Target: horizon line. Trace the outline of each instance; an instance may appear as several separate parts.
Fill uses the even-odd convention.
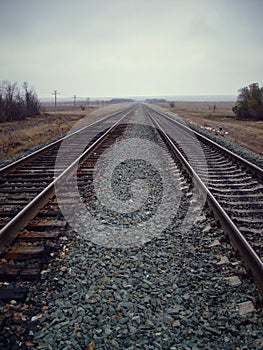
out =
[[[102,96],[77,96],[76,94],[77,99],[85,99],[83,100],[90,99],[110,99],[117,98],[121,99],[134,98],[167,98],[188,97],[196,97],[194,98],[203,97],[224,97],[233,98],[237,96],[238,95],[230,94],[180,94],[176,95],[124,95],[126,96],[121,95],[117,95],[111,96],[112,95]],[[58,99],[65,100],[73,100],[74,96],[66,96],[65,94],[65,97],[61,96],[58,97]],[[54,100],[54,97],[50,96],[39,96],[39,99],[43,99]]]

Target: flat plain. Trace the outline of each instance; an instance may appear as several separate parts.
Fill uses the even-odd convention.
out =
[[[200,127],[212,133],[229,140],[239,145],[260,155],[263,155],[263,121],[252,120],[236,118],[236,117],[232,110],[234,103],[228,102],[182,102],[178,101],[173,108],[167,103],[159,105],[165,108],[176,114],[187,122]],[[214,106],[216,107],[214,112]]]
[[[62,136],[70,130],[78,120],[88,115],[91,122],[106,112],[108,108],[118,108],[116,107],[99,108],[96,112],[102,111],[97,115],[93,113],[97,109],[94,105],[88,110],[74,109],[66,107],[55,110],[50,109],[38,116],[34,116],[21,121],[5,122],[0,122],[0,163],[10,159],[31,148],[50,141]],[[260,155],[263,155],[263,121],[245,120],[236,118],[232,110],[234,103],[228,102],[177,102],[172,108],[169,103],[160,104],[161,107],[165,108],[174,113],[186,121],[205,129],[211,133],[218,135]]]
[[[77,122],[85,117],[85,120],[92,122],[99,118],[100,116],[105,114],[105,108],[98,108],[95,106],[90,106],[90,108],[85,110],[78,108],[75,109],[68,106],[59,106],[55,111],[54,107],[46,106],[45,111],[40,115],[29,117],[24,120],[17,121],[1,122],[0,125],[0,163],[18,156],[23,152],[38,145],[46,143],[63,136],[74,127]]]

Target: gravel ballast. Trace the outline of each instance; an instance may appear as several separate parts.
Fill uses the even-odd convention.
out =
[[[228,140],[221,136],[217,136],[206,130],[197,126],[187,122],[179,117],[175,114],[164,109],[160,107],[155,106],[154,108],[167,115],[173,118],[186,125],[187,124],[190,128],[199,133],[214,141],[219,144],[231,151],[244,158],[245,159],[261,168],[263,168],[263,160],[262,156],[256,153],[238,145],[235,143]]]
[[[27,298],[23,303],[12,301],[0,304],[1,322],[0,347],[7,349],[88,349],[148,349],[261,349],[263,345],[262,312],[260,308],[261,297],[253,282],[246,274],[224,236],[205,206],[200,213],[200,206],[193,196],[191,184],[182,179],[182,192],[177,210],[171,223],[160,233],[145,243],[124,248],[104,246],[83,237],[68,229],[61,241],[64,245],[62,250],[55,254],[50,264],[42,273],[40,281],[34,284],[27,282],[15,284],[30,288]],[[129,136],[156,142],[156,135],[151,127],[134,125]],[[134,117],[142,122],[143,118],[140,109]],[[130,187],[130,183],[124,176],[124,180]],[[189,212],[190,203],[194,209]]]

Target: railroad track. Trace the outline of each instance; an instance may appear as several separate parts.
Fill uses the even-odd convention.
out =
[[[219,170],[227,168],[224,157],[211,169],[209,160],[200,141],[162,115],[138,104],[134,110],[118,116],[116,122],[102,128],[104,133],[96,129],[97,137],[89,131],[92,141],[86,150],[87,138],[77,136],[62,142],[57,153],[54,168],[55,177],[37,197],[44,191],[46,200],[20,228],[16,239],[5,249],[0,258],[0,281],[12,280],[10,284],[0,282],[0,299],[6,299],[1,305],[0,321],[1,325],[0,344],[20,347],[22,344],[64,349],[75,347],[87,348],[137,347],[141,340],[145,343],[139,348],[191,348],[194,344],[201,348],[223,348],[225,344],[232,348],[237,348],[241,345],[250,348],[260,348],[262,332],[260,328],[261,321],[262,297],[240,264],[240,260],[226,240],[209,207],[213,209],[226,233],[231,236],[233,229],[210,195],[213,186],[218,183],[216,176]],[[251,269],[256,282],[259,272],[252,265]],[[240,166],[231,165],[230,175]],[[87,212],[97,220],[95,224]],[[78,337],[83,330],[85,337]],[[213,151],[213,160],[218,159]]]
[[[113,131],[119,135],[121,121],[133,113],[133,106],[109,115],[76,131],[69,135],[5,167],[0,170],[0,251],[1,257],[0,276],[1,280],[13,280],[17,278],[28,280],[38,278],[43,264],[48,258],[51,252],[57,244],[60,235],[66,227],[66,223],[59,209],[55,195],[55,189],[56,183],[73,169],[74,164],[76,164],[113,133]],[[64,149],[66,154],[59,162],[59,168],[57,165],[59,156],[58,152],[62,143],[70,142],[71,149]],[[79,149],[72,147],[73,144],[82,146],[81,155]]]
[[[144,107],[167,144],[180,159],[184,167],[206,198],[215,215],[234,248],[238,251],[246,267],[252,274],[257,285],[263,294],[263,242],[262,235],[263,221],[262,217],[263,209],[263,171],[262,169],[196,132],[180,121],[176,120],[157,110],[149,106]]]
[[[5,167],[1,179],[3,198],[1,215],[8,223],[1,228],[0,238],[2,254],[2,265],[0,271],[1,278],[12,280],[16,278],[28,280],[38,278],[43,264],[57,246],[63,247],[63,235],[67,224],[58,205],[58,195],[60,203],[66,202],[66,210],[70,210],[76,199],[73,188],[79,191],[85,204],[96,209],[94,205],[96,198],[95,190],[92,186],[94,168],[99,156],[94,149],[100,145],[102,152],[113,144],[115,139],[120,137],[124,133],[130,133],[124,119],[133,115],[133,109],[103,119],[103,128],[97,129],[98,123],[92,124],[95,128],[89,131],[91,140],[87,147],[79,152],[79,147],[87,142],[86,132],[76,134],[74,140],[70,139],[64,140],[63,152],[57,150],[61,147],[61,142],[44,150],[45,154],[37,153],[32,157],[10,166],[11,172]],[[262,241],[260,235],[262,227],[262,170],[252,165],[184,126],[149,106],[144,106],[142,111],[148,115],[165,142],[190,176],[202,195],[206,197],[208,202],[236,250],[238,250],[247,267],[251,272],[261,292],[263,291],[262,279]],[[108,213],[106,220],[126,220],[125,226],[133,223],[127,223],[127,217],[117,218]],[[63,195],[65,181],[73,196]],[[78,173],[77,180],[70,177],[71,173]],[[54,180],[54,167],[56,167],[56,180]],[[186,186],[186,180],[182,180],[182,187]],[[146,219],[138,218],[138,223]],[[177,174],[178,178],[182,178],[182,174]],[[63,189],[60,197],[60,185]],[[72,217],[78,213],[72,211]],[[14,244],[5,249],[14,240]],[[87,184],[91,185],[87,190]],[[69,151],[75,148],[74,152]]]

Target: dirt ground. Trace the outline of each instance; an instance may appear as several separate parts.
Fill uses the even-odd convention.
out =
[[[95,111],[95,106],[89,110],[59,110],[55,111],[49,110],[41,115],[28,118],[22,121],[8,122],[4,122],[0,123],[0,163],[5,160],[9,159],[30,148],[49,141],[61,136],[70,130],[77,121],[87,115],[90,122],[95,120],[104,114],[123,107],[119,105],[105,108],[100,108]],[[258,121],[240,120],[236,119],[232,111],[233,103],[227,102],[206,103],[204,102],[176,102],[175,107],[171,107],[168,103],[160,105],[163,107],[175,113],[180,117],[187,121],[207,130],[212,133],[219,135],[263,156],[263,121]],[[216,105],[214,114],[214,105]]]
[[[245,148],[253,151],[263,156],[263,121],[254,121],[237,119],[232,111],[234,103],[228,102],[175,102],[175,107],[170,107],[169,103],[161,104],[161,106],[173,112],[186,121],[205,129],[210,132],[230,140],[239,145]],[[214,112],[214,106],[216,107]]]
[[[3,160],[11,158],[26,150],[39,144],[47,142],[60,136],[67,132],[82,116],[80,115],[71,115],[65,114],[58,116],[53,113],[44,113],[43,115],[31,117],[21,121],[9,122],[0,123],[0,155]]]
[[[51,109],[38,116],[33,116],[21,121],[3,122],[0,123],[0,164],[5,161],[19,155],[20,153],[38,145],[48,142],[65,134],[75,125],[77,121],[86,117],[84,124],[88,122],[92,122],[105,115],[126,106],[123,104],[102,108],[93,107],[88,110],[74,109],[67,109],[59,108],[55,111]]]

